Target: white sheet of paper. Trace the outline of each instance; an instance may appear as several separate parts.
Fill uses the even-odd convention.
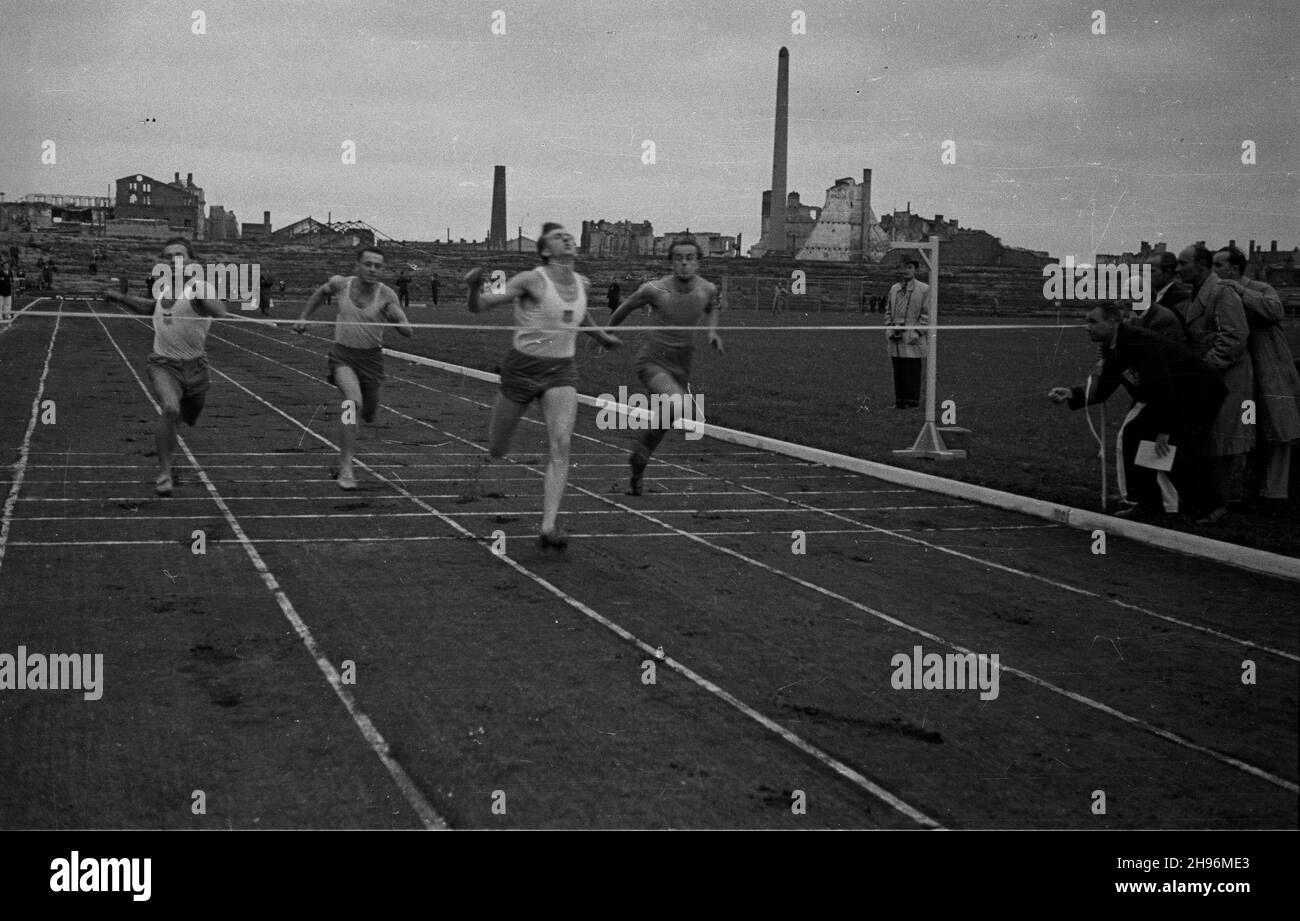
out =
[[[1170,445],[1168,452],[1163,458],[1155,456],[1155,442],[1144,440],[1139,443],[1135,459],[1135,464],[1146,468],[1164,471],[1171,470],[1177,450],[1176,446]]]

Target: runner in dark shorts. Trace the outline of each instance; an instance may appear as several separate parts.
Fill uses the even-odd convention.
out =
[[[171,495],[175,484],[171,461],[176,445],[175,427],[179,421],[193,427],[204,407],[210,384],[205,349],[206,338],[212,317],[226,317],[228,313],[225,303],[215,297],[206,283],[196,280],[186,283],[179,297],[173,298],[172,282],[185,276],[185,265],[198,262],[192,243],[182,238],[171,238],[163,245],[160,265],[156,265],[145,292],[157,297],[129,296],[109,286],[102,291],[105,299],[122,305],[136,313],[152,316],[155,343],[145,371],[161,410],[155,429],[155,443],[159,467],[154,491],[161,496]]]
[[[558,527],[558,514],[568,475],[570,442],[577,412],[576,374],[574,342],[579,331],[587,332],[608,349],[620,343],[593,324],[587,311],[587,279],[574,271],[575,240],[558,224],[546,223],[536,245],[544,266],[513,276],[500,293],[486,294],[480,291],[483,269],[476,269],[467,274],[468,309],[472,312],[513,303],[515,315],[513,346],[502,365],[500,391],[491,415],[488,453],[484,466],[505,455],[517,424],[534,400],[540,403],[546,424],[549,448],[544,487],[543,517],[538,540],[543,549],[563,550],[568,540]],[[475,484],[483,472],[482,466],[473,473]]]
[[[500,391],[510,401],[527,406],[534,400],[540,398],[548,389],[560,387],[576,387],[578,382],[576,363],[572,357],[563,358],[546,358],[533,356],[512,348],[507,355],[501,369]]]
[[[382,356],[384,324],[393,324],[403,336],[411,338],[413,331],[394,291],[380,282],[384,261],[384,253],[375,246],[363,246],[357,251],[356,276],[334,276],[311,295],[294,330],[303,333],[311,315],[332,297],[337,297],[338,305],[333,344],[328,356],[326,380],[338,387],[343,397],[339,424],[340,464],[337,479],[338,488],[349,491],[357,488],[353,465],[355,444],[359,427],[354,415],[359,407],[362,422],[373,422],[378,411],[380,386],[385,376]]]
[[[184,359],[174,359],[151,353],[148,359],[147,374],[155,394],[161,398],[174,386],[179,392],[179,418],[188,426],[193,427],[204,407],[210,383],[206,358]]]
[[[723,353],[722,341],[716,330],[721,303],[718,287],[697,275],[702,252],[695,239],[687,237],[673,242],[669,248],[669,258],[673,265],[673,273],[642,285],[611,316],[608,326],[615,327],[639,307],[646,306],[654,323],[661,327],[691,327],[707,314],[710,346]],[[685,420],[678,416],[675,406],[688,407],[694,423],[702,422],[699,402],[691,389],[690,378],[694,346],[690,330],[652,328],[646,334],[636,353],[634,364],[639,380],[650,393],[670,397],[671,427],[680,427]],[[629,458],[631,473],[628,494],[636,496],[642,495],[642,478],[650,457],[667,433],[657,418],[639,438]]]
[[[335,376],[336,368],[347,367],[354,371],[362,393],[361,416],[364,422],[373,422],[377,412],[380,388],[385,376],[382,349],[363,349],[353,348],[334,342],[327,357],[327,368],[325,379],[336,386],[341,386]]]

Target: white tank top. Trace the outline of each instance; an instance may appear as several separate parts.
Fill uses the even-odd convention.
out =
[[[196,313],[188,297],[176,300],[170,308],[164,310],[162,298],[156,301],[152,321],[155,334],[153,352],[160,356],[177,360],[191,360],[205,356],[205,342],[211,323],[211,318]],[[197,291],[188,285],[184,293],[197,293],[209,298],[212,294],[205,287]]]
[[[336,318],[335,341],[344,346],[357,349],[373,349],[383,347],[383,326],[353,325],[384,322],[381,305],[384,301],[384,285],[377,284],[370,305],[364,309],[357,306],[351,298],[353,277],[348,277],[343,291],[337,295],[338,305]]]
[[[536,302],[529,296],[517,298],[514,306],[515,326],[522,327],[514,333],[513,347],[523,353],[538,357],[557,358],[572,357],[575,352],[575,341],[578,328],[582,323],[586,313],[585,278],[574,273],[578,290],[576,299],[571,302],[563,300],[551,279],[541,267],[536,270],[545,283],[541,302]]]

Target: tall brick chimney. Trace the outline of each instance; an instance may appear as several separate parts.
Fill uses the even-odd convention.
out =
[[[785,253],[788,248],[786,224],[787,220],[787,170],[789,83],[789,51],[783,46],[778,54],[778,70],[770,209],[767,252]]]
[[[498,250],[504,250],[506,245],[506,167],[502,165],[495,165],[490,227],[488,237],[488,243],[489,249]]]

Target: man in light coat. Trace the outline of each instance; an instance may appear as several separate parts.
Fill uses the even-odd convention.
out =
[[[1257,423],[1256,444],[1262,483],[1259,496],[1266,501],[1277,500],[1283,503],[1287,500],[1292,444],[1300,439],[1300,377],[1282,325],[1284,309],[1277,291],[1264,282],[1244,278],[1247,259],[1237,247],[1227,247],[1214,254],[1215,274],[1241,298],[1249,327],[1248,347],[1253,366]]]
[[[1211,487],[1203,501],[1205,514],[1196,523],[1215,525],[1226,516],[1233,471],[1237,464],[1255,445],[1255,425],[1246,422],[1246,401],[1253,399],[1253,367],[1247,346],[1248,328],[1240,297],[1214,273],[1212,254],[1203,245],[1184,248],[1178,256],[1178,269],[1181,280],[1191,286],[1191,298],[1185,314],[1192,351],[1218,373],[1228,392],[1209,435],[1206,456],[1212,469]]]
[[[887,329],[887,348],[892,361],[896,399],[895,409],[914,408],[920,405],[921,376],[922,364],[928,352],[929,295],[930,286],[915,279],[920,263],[913,258],[903,262],[903,280],[893,285],[889,291],[884,320]]]

